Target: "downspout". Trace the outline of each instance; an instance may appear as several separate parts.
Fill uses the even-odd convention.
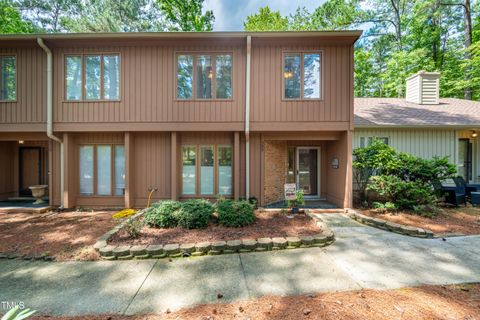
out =
[[[249,34],[247,37],[247,44],[246,73],[246,77],[245,100],[245,133],[246,145],[245,158],[246,186],[246,199],[248,200],[250,196],[250,140],[249,142],[250,134],[250,98],[251,58],[251,37]]]
[[[53,130],[53,59],[51,50],[46,46],[42,38],[37,38],[37,42],[40,47],[44,50],[47,55],[47,136],[60,144],[60,182],[61,198],[60,196],[61,204],[61,208],[64,208],[64,145],[61,139],[54,135]]]

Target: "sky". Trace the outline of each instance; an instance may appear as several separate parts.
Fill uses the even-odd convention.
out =
[[[212,10],[215,16],[214,31],[243,31],[243,23],[248,15],[258,12],[259,8],[263,7],[268,5],[273,11],[279,11],[284,16],[295,12],[297,7],[305,7],[311,12],[325,0],[206,0],[204,4],[204,10]]]

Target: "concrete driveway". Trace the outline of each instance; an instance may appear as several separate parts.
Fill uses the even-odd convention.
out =
[[[342,215],[330,214],[320,216],[335,232],[337,241],[329,247],[178,259],[120,261],[78,262],[53,263],[6,260],[0,261],[0,302],[22,302],[41,313],[55,315],[78,315],[108,313],[130,314],[157,313],[205,303],[233,301],[267,295],[285,295],[366,288],[393,288],[423,284],[446,284],[470,282],[480,282],[480,236],[450,238],[445,241],[438,239],[417,239],[387,232],[362,225]],[[218,294],[224,295],[221,299],[216,298]]]

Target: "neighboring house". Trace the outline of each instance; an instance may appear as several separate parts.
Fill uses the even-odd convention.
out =
[[[355,121],[354,148],[366,146],[375,138],[381,139],[399,151],[406,152],[427,159],[436,156],[448,156],[450,161],[457,166],[459,175],[471,182],[480,182],[480,147],[478,135],[480,128],[480,102],[449,98],[439,98],[439,73],[420,72],[407,79],[407,99],[385,98],[355,98]]]
[[[353,134],[353,45],[362,32],[355,31],[334,32],[286,32],[246,33],[242,32],[70,34],[0,35],[0,199],[29,195],[28,186],[47,183],[50,203],[67,207],[141,207],[146,205],[150,188],[154,189],[153,199],[181,199],[222,196],[235,198],[256,197],[262,205],[283,200],[284,182],[294,182],[311,198],[324,199],[341,207],[351,207],[352,195],[351,161]]]

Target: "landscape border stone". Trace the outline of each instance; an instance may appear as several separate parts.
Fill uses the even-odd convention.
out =
[[[432,232],[432,231],[421,228],[409,226],[385,220],[364,215],[353,210],[349,210],[349,217],[359,222],[373,227],[392,232],[408,236],[423,238],[432,238],[440,236]]]
[[[146,210],[144,209],[125,220],[97,239],[94,247],[103,259],[109,260],[147,259],[151,258],[156,259],[169,257],[174,258],[193,256],[229,254],[235,253],[256,252],[302,248],[311,247],[322,247],[330,245],[336,240],[333,231],[317,216],[305,209],[306,214],[315,221],[316,225],[323,230],[319,233],[313,236],[291,237],[267,237],[255,239],[234,239],[225,241],[190,243],[180,243],[140,245],[128,246],[113,246],[107,243],[112,236],[122,229],[125,224],[131,220],[140,218],[144,214]]]

